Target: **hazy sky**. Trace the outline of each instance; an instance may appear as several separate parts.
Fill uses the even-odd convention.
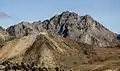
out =
[[[4,13],[6,16],[3,17],[5,18],[0,17],[0,25],[6,28],[7,27],[11,25],[16,24],[21,21],[30,21],[41,20],[48,19],[53,16],[53,15],[58,14],[62,12],[67,10],[75,12],[79,14],[79,15],[83,15],[88,14],[90,15],[96,20],[102,24],[106,27],[110,29],[111,31],[120,33],[120,0],[0,0],[0,14]],[[9,16],[10,16],[10,18],[6,17]]]

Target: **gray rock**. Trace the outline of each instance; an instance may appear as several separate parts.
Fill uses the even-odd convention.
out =
[[[76,41],[86,43],[94,46],[98,46],[102,47],[105,46],[116,45],[117,43],[116,34],[112,32],[106,28],[98,22],[93,19],[90,15],[80,16],[77,14],[73,12],[66,11],[66,12],[61,13],[60,15],[56,15],[49,20],[46,20],[42,22],[41,21],[37,21],[32,23],[24,22],[22,22],[16,25],[12,26],[7,29],[7,33],[8,32],[10,36],[20,37],[21,36],[26,36],[30,34],[33,34],[44,31],[45,30],[55,32],[55,33],[64,37],[69,37],[67,38],[72,39]]]
[[[26,36],[32,34],[38,33],[40,30],[39,24],[42,22],[34,22],[33,24],[26,22],[22,22],[16,25],[12,26],[11,25],[8,29],[7,27],[7,32],[8,32],[10,36],[21,37],[22,36]]]
[[[66,37],[67,36],[71,39],[75,40],[79,42],[83,42],[91,45],[103,47],[101,46],[111,46],[109,45],[113,44],[111,45],[115,44],[117,43],[113,43],[112,44],[113,41],[115,38],[116,34],[115,34],[96,21],[90,16],[88,15],[83,16],[79,16],[78,14],[67,11],[65,12],[62,13],[62,14],[55,16],[54,17],[50,19],[51,24],[53,24],[55,29],[56,33],[58,33],[58,34]]]

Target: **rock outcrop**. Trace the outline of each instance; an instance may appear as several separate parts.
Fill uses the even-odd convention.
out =
[[[66,12],[61,13],[60,15],[56,15],[49,20],[46,20],[42,22],[40,21],[36,22],[29,24],[31,23],[22,22],[16,25],[9,27],[7,30],[11,37],[12,36],[18,37],[22,36],[26,36],[30,34],[33,34],[44,31],[45,30],[50,31],[48,32],[52,31],[59,35],[60,35],[66,38],[67,36],[70,39],[80,42],[86,43],[91,45],[96,46],[102,47],[109,46],[113,45],[113,46],[117,44],[116,34],[112,32],[106,28],[101,24],[93,19],[91,16],[87,15],[83,16],[79,16],[79,15],[73,12],[66,11]]]
[[[116,70],[120,68],[120,44],[118,44],[120,41],[118,40],[120,36],[112,32],[96,21],[90,16],[89,15],[81,16],[73,12],[66,11],[66,12],[61,13],[60,15],[56,15],[50,19],[40,22],[42,21],[36,21],[32,23],[26,22],[22,22],[18,24],[8,27],[6,30],[1,27],[0,28],[0,63],[6,61],[10,62],[11,64],[16,65],[21,63],[28,64],[28,65],[34,63],[36,67],[40,67],[53,68],[58,67],[65,70],[65,71],[69,71],[70,69],[73,71],[100,71],[110,69]],[[98,47],[103,47],[101,48],[96,48]],[[4,45],[2,44],[5,43]]]
[[[102,25],[93,19],[91,16],[87,15],[83,16],[79,16],[78,14],[69,12],[70,11],[66,11],[59,15],[57,15],[50,19],[51,24],[55,26],[54,28],[55,30],[58,34],[63,36],[66,37],[68,36],[69,38],[77,41],[80,42],[86,43],[91,45],[100,46],[109,46],[114,39],[115,39],[116,35],[115,33],[114,35],[114,33],[110,31]]]
[[[7,27],[7,32],[8,32],[10,36],[20,37],[23,36],[27,36],[28,35],[37,33],[39,30],[40,29],[36,28],[37,24],[31,24],[27,22],[22,22],[16,25],[12,26],[11,25],[8,29]]]

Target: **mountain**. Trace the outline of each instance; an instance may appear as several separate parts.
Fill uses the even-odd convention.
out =
[[[33,34],[44,31],[45,30],[49,31],[49,32],[53,31],[57,34],[66,38],[68,38],[76,41],[79,42],[87,43],[87,44],[100,47],[113,46],[119,43],[117,41],[117,34],[116,34],[112,32],[106,28],[101,24],[93,19],[91,16],[87,15],[83,16],[79,16],[79,15],[73,12],[65,11],[66,12],[62,12],[60,15],[56,15],[48,20],[42,21],[44,22],[38,21],[31,23],[26,22],[22,22],[16,25],[12,26],[11,25],[8,29],[7,27],[7,32],[8,32],[10,36],[18,37],[22,36],[26,36],[30,34]]]
[[[38,26],[36,25],[38,24],[31,24],[28,22],[20,22],[19,24],[12,26],[11,26],[5,30],[10,34],[8,35],[17,37],[26,36],[29,34],[33,34],[38,32],[39,30]]]
[[[22,37],[20,39],[16,39],[11,41],[6,44],[8,45],[3,46],[3,47],[0,51],[0,60],[4,61],[5,60],[11,60],[9,61],[20,63],[22,61],[26,63],[30,63],[34,62],[37,66],[38,64],[42,67],[57,67],[55,66],[61,67],[59,66],[63,67],[67,66],[69,63],[69,66],[67,67],[78,66],[74,64],[76,63],[74,62],[81,64],[82,62],[85,63],[83,62],[87,62],[89,61],[85,55],[84,52],[86,52],[86,54],[91,53],[93,52],[92,48],[87,48],[88,47],[90,46],[86,44],[86,45],[82,43],[78,44],[78,43],[68,39],[66,39],[62,37],[57,36],[53,33],[54,34],[49,34],[46,32],[40,32],[39,34],[33,35]],[[86,47],[87,49],[89,51],[84,50]],[[81,61],[78,60],[81,59]],[[86,59],[86,61],[83,60]],[[84,56],[86,57],[83,57]]]
[[[119,53],[120,55],[120,45],[118,48],[118,46],[111,48],[113,47],[99,48],[94,48],[93,46],[83,43],[74,41],[71,39],[65,38],[61,36],[59,36],[55,33],[54,32],[50,32],[44,31],[46,32],[39,32],[39,33],[26,36],[18,38],[16,38],[8,42],[5,43],[7,44],[3,46],[0,50],[0,61],[4,62],[5,61],[10,61],[14,66],[17,62],[19,66],[21,62],[22,62],[26,64],[32,64],[32,62],[34,62],[36,66],[44,67],[49,68],[53,68],[58,67],[67,71],[71,69],[74,71],[97,71],[101,70],[100,71],[111,68],[114,69],[118,68],[120,67],[119,63],[120,63],[119,59],[120,59]],[[116,64],[118,64],[117,66],[116,68]]]
[[[38,67],[54,68],[58,67],[67,71],[73,70],[74,71],[105,71],[109,70],[119,71],[120,69],[120,41],[118,40],[119,36],[106,28],[101,24],[93,19],[90,15],[80,16],[77,14],[73,12],[65,11],[58,15],[56,15],[51,18],[47,20],[41,21],[36,21],[32,23],[26,22],[21,22],[15,25],[11,26],[4,30],[1,26],[0,29],[0,65],[4,65],[7,61],[10,62],[10,66],[16,67],[14,66],[18,65],[17,68],[22,62],[26,65],[24,66],[31,65],[33,63]]]
[[[5,29],[3,29],[0,25],[0,49],[3,45],[3,43],[6,38],[7,38],[7,35]]]
[[[57,27],[55,31],[59,33],[60,35],[65,36],[66,36],[67,33],[67,36],[74,40],[92,45],[103,47],[104,46],[114,45],[113,40],[116,39],[116,34],[110,31],[102,25],[93,19],[91,16],[87,15],[83,16],[79,16],[78,14],[69,12],[70,11],[65,11],[67,12],[64,12],[61,14],[57,16],[55,16],[50,20],[51,24],[52,24],[56,25],[54,26]]]

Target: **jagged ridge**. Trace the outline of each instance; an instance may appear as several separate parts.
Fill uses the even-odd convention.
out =
[[[49,20],[46,20],[42,22],[40,21],[37,22],[37,21],[30,24],[31,23],[22,22],[14,26],[12,26],[8,28],[7,27],[7,32],[8,32],[10,36],[20,37],[21,36],[26,36],[30,34],[34,34],[39,32],[43,32],[44,30],[48,30],[49,32],[51,31],[57,33],[57,34],[62,36],[65,37],[69,37],[67,38],[72,39],[76,41],[85,43],[95,46],[103,47],[107,46],[111,46],[111,45],[113,46],[117,44],[118,44],[117,35],[114,33],[110,31],[102,25],[93,19],[91,16],[87,15],[83,16],[79,16],[79,15],[73,12],[66,11],[66,12],[61,13],[60,15],[56,15]]]

